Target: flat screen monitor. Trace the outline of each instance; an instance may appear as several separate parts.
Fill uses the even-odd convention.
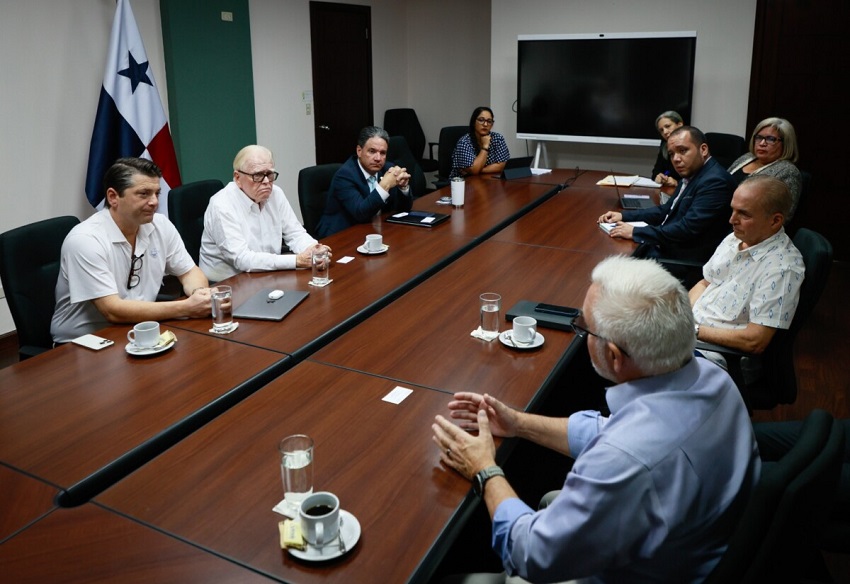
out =
[[[682,115],[686,123],[691,121],[696,31],[679,32],[574,34],[566,35],[519,35],[518,40],[518,71],[517,138],[524,139],[622,144],[657,145],[660,139],[653,122],[663,111],[674,110]]]

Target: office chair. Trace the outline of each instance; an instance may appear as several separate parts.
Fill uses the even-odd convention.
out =
[[[0,276],[18,336],[20,361],[44,352],[53,347],[50,326],[55,307],[55,290],[60,268],[61,248],[65,238],[74,226],[81,222],[75,217],[63,216],[37,222],[10,230],[0,235]]]
[[[408,108],[399,108],[385,110],[384,123],[383,127],[391,137],[400,135],[404,137],[415,161],[419,164],[423,172],[434,172],[438,170],[438,161],[433,159],[433,148],[431,158],[424,158],[424,153],[426,142],[425,135],[414,109]],[[434,143],[428,143],[433,147]]]
[[[740,514],[726,551],[715,568],[705,580],[706,584],[781,582],[799,582],[803,571],[811,568],[812,564],[801,560],[811,558],[812,546],[809,540],[824,522],[824,500],[828,501],[837,480],[844,444],[842,427],[834,421],[830,414],[822,410],[813,410],[803,424],[798,440],[786,455],[775,463],[764,467],[759,481]]]
[[[459,139],[470,130],[468,126],[448,126],[442,128],[439,137],[438,154],[439,164],[437,180],[433,183],[437,189],[448,186],[449,182],[449,178],[452,168],[452,159],[453,153]]]
[[[833,251],[831,244],[820,234],[805,228],[800,228],[793,239],[794,244],[802,254],[805,267],[805,278],[801,286],[799,303],[789,329],[777,331],[766,350],[760,356],[752,355],[726,347],[698,341],[697,348],[711,350],[722,354],[726,359],[729,373],[741,391],[749,409],[770,409],[779,404],[791,404],[797,399],[797,384],[793,356],[793,346],[795,338],[813,310],[825,287],[831,266]],[[754,361],[761,361],[761,376],[748,382],[744,380],[743,369],[751,369]]]
[[[175,226],[195,264],[198,265],[201,243],[204,227],[204,215],[211,197],[223,188],[223,183],[217,179],[209,179],[185,184],[171,189],[168,198],[168,208],[169,218]]]
[[[304,168],[299,171],[298,180],[298,191],[299,203],[305,229],[311,236],[316,237],[315,230],[318,223],[324,212],[327,199],[327,195],[332,179],[342,165],[341,163],[331,163]]]
[[[705,134],[710,153],[724,168],[728,168],[735,160],[748,151],[747,143],[743,137],[732,134],[709,132]]]
[[[411,175],[410,186],[413,190],[413,196],[418,197],[434,190],[428,189],[424,173],[421,167],[416,161],[411,153],[405,138],[402,136],[391,136],[388,145],[387,161],[406,168]]]

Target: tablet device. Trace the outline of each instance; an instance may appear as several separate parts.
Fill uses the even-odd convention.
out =
[[[233,311],[233,318],[268,320],[280,321],[296,306],[308,296],[309,291],[285,290],[283,295],[276,299],[270,299],[269,294],[275,289],[269,288],[259,291]]]
[[[392,215],[387,218],[387,222],[394,223],[412,225],[423,227],[432,227],[445,221],[449,218],[449,215],[435,212],[415,211],[403,212]]]
[[[518,158],[511,158],[506,163],[500,178],[507,180],[527,177],[533,175],[530,167],[533,161],[533,157],[520,157]]]

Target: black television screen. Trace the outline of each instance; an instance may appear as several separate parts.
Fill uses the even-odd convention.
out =
[[[660,139],[653,123],[657,116],[666,110],[676,110],[689,123],[691,119],[696,32],[657,33],[608,33],[573,35],[519,35],[518,40],[518,69],[517,138],[524,139],[629,144],[657,145]]]

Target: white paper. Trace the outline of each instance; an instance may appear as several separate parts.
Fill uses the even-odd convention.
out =
[[[392,216],[392,217],[397,218],[401,218],[406,216],[409,214],[406,212],[402,212]]]
[[[541,168],[532,168],[531,170],[533,175],[541,175],[549,173],[553,172],[552,171],[551,169]]]
[[[396,386],[393,390],[383,397],[382,400],[390,403],[399,404],[411,394],[412,394],[413,390],[399,386]]]
[[[353,256],[345,256],[336,260],[335,259],[335,263],[341,264],[345,264],[350,262],[355,259]]]

